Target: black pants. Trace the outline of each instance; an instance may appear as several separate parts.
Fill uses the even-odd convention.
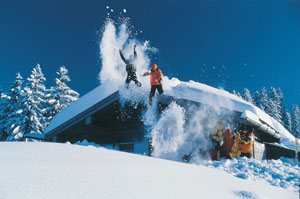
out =
[[[132,80],[138,87],[141,87],[141,83],[137,80],[137,77],[135,73],[128,73],[127,76],[126,81],[125,79],[126,86],[127,88],[129,84]]]
[[[155,94],[156,88],[158,90],[159,94],[162,94],[164,92],[162,86],[163,85],[152,85],[151,88],[150,94],[149,99],[150,97],[150,102],[152,102],[152,99]]]

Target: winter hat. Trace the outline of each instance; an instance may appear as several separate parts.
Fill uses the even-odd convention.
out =
[[[157,68],[157,65],[156,64],[152,64],[151,68],[154,70],[158,69]]]

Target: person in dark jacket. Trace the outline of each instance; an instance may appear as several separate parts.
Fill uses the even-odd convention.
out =
[[[142,75],[144,76],[148,76],[149,74],[151,78],[150,79],[151,89],[149,99],[149,103],[151,106],[152,102],[152,99],[155,94],[156,89],[158,90],[159,94],[161,94],[165,91],[163,91],[162,82],[163,75],[161,70],[159,69],[158,68],[156,64],[152,64],[151,68],[151,72],[146,72]]]
[[[131,54],[128,60],[126,59],[125,58],[121,50],[119,50],[120,56],[123,61],[126,65],[126,66],[127,77],[125,82],[127,89],[128,87],[130,82],[132,81],[139,87],[141,87],[142,84],[137,80],[136,69],[135,65],[134,67],[134,62],[137,56],[136,49],[136,45],[134,45],[134,49],[133,54],[132,56]]]

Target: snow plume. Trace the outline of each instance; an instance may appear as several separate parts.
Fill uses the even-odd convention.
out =
[[[228,125],[231,123],[230,118],[230,113],[222,109],[217,106],[213,107],[209,106],[189,106],[187,112],[189,112],[188,121],[185,127],[186,132],[188,132],[188,138],[186,143],[192,147],[189,153],[190,157],[190,162],[194,163],[198,163],[205,159],[210,159],[209,155],[209,151],[213,148],[212,141],[212,131],[221,123],[226,128],[228,127],[233,128]]]
[[[176,88],[169,88],[172,93],[176,96],[183,92],[195,97],[195,99],[201,97],[203,101],[206,101],[208,105],[199,105],[189,102],[182,107],[173,102],[161,115],[160,120],[156,119],[158,115],[154,108],[148,109],[144,115],[144,124],[152,125],[152,130],[150,134],[152,138],[153,156],[163,158],[179,161],[188,161],[182,157],[187,156],[189,163],[199,163],[204,159],[209,159],[209,150],[213,147],[212,142],[212,131],[222,122],[222,126],[233,128],[233,126],[227,126],[232,123],[231,120],[232,112],[220,107],[231,107],[232,105],[231,101],[226,102],[226,100],[216,100],[216,96],[203,95],[198,93],[198,96],[194,91],[193,86],[185,87],[176,84]],[[168,85],[171,85],[169,81]]]
[[[152,140],[152,145],[154,149],[152,153],[153,156],[172,160],[180,160],[182,156],[179,150],[184,143],[186,138],[186,134],[184,129],[185,119],[185,110],[180,106],[173,102],[162,114],[161,118],[159,120],[154,126],[151,132]]]
[[[107,85],[108,89],[114,88],[118,88],[121,86],[123,86],[127,75],[125,68],[125,63],[121,59],[119,53],[120,48],[127,60],[133,53],[133,46],[136,45],[137,57],[134,64],[136,66],[138,79],[144,84],[149,84],[149,82],[144,79],[139,78],[144,72],[148,70],[150,64],[150,60],[147,55],[147,51],[154,50],[150,46],[140,42],[136,39],[132,38],[131,33],[128,28],[128,19],[124,19],[121,25],[117,26],[114,21],[108,18],[103,29],[102,37],[100,43],[100,54],[102,61],[102,65],[101,70],[99,74],[100,83],[103,85]]]

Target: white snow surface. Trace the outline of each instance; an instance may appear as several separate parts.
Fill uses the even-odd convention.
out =
[[[282,187],[282,188],[296,192],[299,192],[300,174],[300,168],[295,166],[295,159],[282,158],[279,160],[267,160],[259,161],[254,159],[250,159],[244,157],[230,160],[226,159],[221,159],[221,161],[202,161],[201,164],[209,167],[216,168],[220,169],[232,174],[237,177],[244,179],[251,180],[264,180],[268,182],[272,185]]]
[[[219,169],[211,168],[200,165],[193,165],[159,159],[100,148],[52,143],[32,143],[10,142],[2,142],[0,145],[0,198],[10,199],[61,198],[66,199],[87,198],[91,199],[96,198],[121,198],[125,199],[156,198],[172,199],[181,198],[204,198],[211,199],[215,198],[230,199],[263,199],[267,198],[274,199],[294,199],[298,198],[298,193],[278,187],[269,185],[266,181],[262,181],[244,180],[233,176]]]

